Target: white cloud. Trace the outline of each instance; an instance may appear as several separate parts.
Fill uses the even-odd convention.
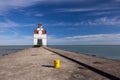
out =
[[[120,34],[97,34],[95,35],[91,35],[77,36],[68,37],[65,39],[71,39],[76,41],[77,40],[84,41],[88,41],[101,40],[120,40]]]
[[[5,35],[0,35],[0,45],[32,45],[33,43],[33,36],[26,36],[28,35],[25,36],[16,34],[8,35],[7,35],[3,34]],[[20,36],[20,37],[19,38],[19,36]]]
[[[11,20],[7,19],[3,22],[0,22],[0,45],[32,45],[33,39],[32,41],[32,36],[24,35],[19,34],[18,32],[19,32],[17,28],[18,27],[24,27],[33,26],[36,24],[19,24]]]
[[[72,2],[75,1],[75,0],[70,0],[70,1],[69,0],[0,0],[0,15],[2,15],[7,12],[8,10],[10,10],[10,9],[18,9],[18,8],[29,7],[29,6],[35,5],[35,4],[42,4],[42,3],[59,3],[59,2]],[[83,0],[80,0],[80,1],[83,1]],[[77,0],[76,0],[77,1]]]
[[[83,7],[81,7],[79,6],[79,7],[76,7],[75,6],[73,7],[72,6],[68,8],[65,7],[55,9],[54,11],[56,12],[88,12],[89,10],[90,12],[94,11],[95,12],[95,11],[98,12],[99,11],[99,13],[102,13],[103,12],[103,13],[108,13],[108,11],[114,13],[114,12],[119,11],[120,7],[119,7],[119,2],[120,0],[113,0],[113,1],[108,1],[104,3],[99,3],[99,0],[95,1],[95,0],[92,1],[89,1],[89,0],[81,0],[81,2],[77,2],[83,5],[86,5],[87,2],[88,6],[83,6]],[[92,6],[90,6],[92,2],[93,4]],[[96,4],[94,5],[95,2]],[[96,2],[98,2],[97,4]],[[98,5],[95,5],[98,4]],[[74,1],[75,2],[75,1]],[[116,1],[117,1],[117,2]]]
[[[80,35],[68,37],[57,38],[56,36],[52,35],[48,35],[48,45],[90,45],[88,44],[93,45],[98,45],[96,44],[103,45],[120,45],[120,34],[96,34],[92,35]],[[33,36],[23,35],[20,36],[22,37],[17,37],[21,35],[17,34],[16,36],[15,32],[13,35],[0,35],[0,45],[33,45]]]
[[[0,15],[5,15],[3,14],[9,10],[13,9],[17,9],[27,7],[38,4],[47,4],[45,3],[50,4],[59,3],[59,4],[63,3],[67,3],[67,4],[75,2],[73,3],[79,3],[83,4],[81,3],[85,4],[83,3],[89,3],[89,0],[0,0]],[[92,7],[84,8],[63,8],[57,9],[54,11],[61,12],[81,12],[86,11],[101,10],[105,10],[114,9],[118,8],[119,10],[119,6],[117,7],[111,6],[112,4],[117,4],[114,2],[118,1],[116,2],[119,2],[119,0],[115,0],[115,1],[112,2],[114,3],[110,3],[110,1],[107,2],[109,3],[105,3],[104,5],[104,3],[100,5]],[[90,1],[93,2],[95,1]]]
[[[110,25],[119,26],[120,24],[120,18],[118,17],[109,18],[105,17],[104,17],[97,19],[93,20],[83,21],[79,24],[84,25]]]
[[[67,27],[72,26],[78,26],[89,25],[94,26],[103,25],[116,26],[120,26],[120,18],[118,17],[114,17],[110,18],[106,17],[100,17],[102,18],[98,18],[93,20],[89,20],[77,22],[71,23],[73,22],[68,23],[70,22],[63,22],[49,23],[45,24],[45,26],[69,26]]]
[[[116,9],[120,9],[119,7],[109,6],[100,5],[100,6],[93,7],[89,7],[85,8],[87,7],[77,8],[59,8],[54,10],[57,12],[84,12],[88,11],[86,12],[91,11],[102,11],[103,12],[103,10],[109,10],[112,12],[114,11],[111,11],[112,10]],[[107,11],[104,11],[105,12]]]
[[[104,44],[107,45],[105,44],[110,45],[110,44],[113,45],[120,45],[120,34],[97,34],[93,35],[81,35],[83,36],[80,35],[68,37],[58,38],[54,36],[48,36],[48,41],[49,45],[82,45],[83,44],[85,45],[92,44],[90,45],[94,44],[92,45],[97,44],[102,44],[100,45]]]
[[[38,13],[33,16],[41,17],[39,16],[45,16],[42,14]]]
[[[0,0],[0,6],[1,8],[0,9],[4,8],[5,9],[10,8],[21,7],[25,7],[30,6],[37,3],[39,1],[44,1],[42,0],[28,0],[30,1],[24,0]]]
[[[0,33],[3,33],[5,31],[1,30],[0,29]]]
[[[8,20],[3,21],[5,22],[0,22],[0,28],[3,27],[15,27],[20,25],[18,24],[13,21],[6,19]]]
[[[32,45],[33,43],[32,44],[33,40],[31,39],[20,39],[15,38],[11,39],[7,40],[8,39],[2,40],[4,39],[0,40],[0,45]]]
[[[94,16],[99,15],[103,15],[114,14],[118,13],[119,15],[120,11],[116,10],[117,11],[103,11],[95,12],[87,14],[87,15],[92,16],[90,15]]]
[[[5,21],[0,22],[0,29],[10,28],[21,27],[28,27],[35,26],[37,25],[33,23],[31,24],[26,24],[28,23],[24,24],[20,24],[9,19],[5,19]]]
[[[37,25],[33,23],[34,24],[19,24],[20,26],[18,27],[30,27],[37,26]]]
[[[38,3],[39,2],[44,1],[42,0],[28,0],[30,1],[26,0],[0,0],[0,14],[2,15],[8,11],[8,10],[12,9],[16,9],[24,7],[27,7]]]
[[[47,40],[48,45],[61,45],[59,44],[64,45],[65,45],[67,41],[65,38],[58,38],[53,35],[48,35]]]
[[[54,23],[49,23],[43,24],[46,26],[72,26],[73,24],[73,23],[61,22],[58,22]]]
[[[95,8],[59,8],[61,9],[57,9],[54,11],[61,12],[79,12],[88,11],[92,11],[97,9]]]
[[[11,26],[7,27],[9,26],[6,27],[6,26],[5,26],[1,28],[0,26],[0,45],[32,45],[33,41],[33,36],[26,35],[22,35],[17,32],[19,32],[18,29],[15,28]],[[5,27],[5,28],[4,29],[4,27]]]

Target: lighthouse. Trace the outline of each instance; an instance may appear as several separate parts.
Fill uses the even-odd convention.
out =
[[[38,26],[36,30],[34,30],[34,45],[35,47],[40,46],[46,46],[47,44],[47,37],[46,30],[44,30],[42,24],[38,24]]]

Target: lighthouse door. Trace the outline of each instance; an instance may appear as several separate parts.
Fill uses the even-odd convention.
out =
[[[38,39],[38,43],[37,43],[40,47],[42,44],[42,39]]]

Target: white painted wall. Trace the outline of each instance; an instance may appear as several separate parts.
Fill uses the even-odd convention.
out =
[[[45,34],[40,34],[42,35],[38,34],[34,34],[34,38],[42,39],[46,39],[47,37],[47,35]]]
[[[42,39],[42,43],[44,47],[45,46],[47,45],[47,39]]]
[[[38,42],[37,38],[34,38],[34,45],[37,45],[37,40]]]
[[[42,34],[42,31],[40,31],[44,29],[42,27],[41,29],[39,28],[36,29],[39,30],[39,34],[34,34],[34,45],[38,45],[37,44],[38,39],[42,39],[42,45],[45,46],[47,45],[47,35],[46,34]]]

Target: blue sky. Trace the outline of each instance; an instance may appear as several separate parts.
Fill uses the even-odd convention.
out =
[[[33,33],[34,29],[36,29],[38,23],[42,23],[45,30],[46,29],[47,30],[48,40],[48,44],[51,45],[120,45],[120,0],[0,0],[0,45],[32,45],[33,43]]]

